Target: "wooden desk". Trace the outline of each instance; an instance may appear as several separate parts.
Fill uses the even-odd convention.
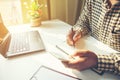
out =
[[[81,71],[81,72],[69,69],[64,67],[62,63],[57,59],[47,52],[45,51],[41,52],[39,52],[37,53],[24,55],[13,58],[7,59],[0,55],[0,80],[29,80],[31,77],[41,65],[45,65],[49,67],[54,68],[56,70],[69,74],[80,78],[84,80],[119,80],[120,78],[120,77],[116,76],[115,76],[112,74],[105,73],[103,76],[101,76],[90,70]],[[17,27],[10,28],[8,29],[12,32],[16,31],[33,30],[39,30],[40,33],[43,39],[45,44],[46,50],[53,50],[54,45],[57,43],[62,40],[65,40],[66,36],[68,30],[71,26],[59,20],[53,20],[49,21],[44,21],[40,27],[31,27],[28,25],[21,25]]]

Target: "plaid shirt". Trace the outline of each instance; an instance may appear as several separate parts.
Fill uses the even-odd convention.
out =
[[[82,31],[82,35],[86,35],[86,34],[90,33],[91,35],[92,36],[98,40],[104,43],[105,44],[109,45],[110,47],[118,51],[120,51],[120,1],[118,0],[118,3],[114,4],[116,5],[110,6],[109,1],[110,0],[86,0],[86,3],[82,13],[77,22],[73,27],[75,31],[76,29],[77,31],[81,30]],[[104,71],[111,71],[120,75],[120,53],[116,53],[118,54],[104,55],[98,55],[98,65],[96,69],[103,72]]]

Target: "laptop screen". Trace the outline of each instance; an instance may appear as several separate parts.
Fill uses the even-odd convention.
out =
[[[1,13],[0,16],[0,42],[1,44],[7,34],[8,32],[8,31],[4,24],[2,20]]]

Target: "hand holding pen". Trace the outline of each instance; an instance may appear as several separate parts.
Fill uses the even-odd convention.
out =
[[[74,27],[72,27],[67,36],[67,43],[70,45],[75,47],[75,44],[77,41],[78,40],[81,38],[81,32],[77,30],[78,31],[74,31],[73,28]]]

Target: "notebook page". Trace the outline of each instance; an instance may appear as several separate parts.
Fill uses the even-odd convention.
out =
[[[80,39],[80,40],[76,42],[75,47],[71,46],[68,45],[66,41],[60,42],[62,43],[57,44],[57,46],[69,54],[73,54],[75,50],[80,49],[78,50],[86,49],[94,52],[98,54],[105,54],[112,53],[116,53],[117,51],[104,44],[101,42],[90,36],[87,36]]]

